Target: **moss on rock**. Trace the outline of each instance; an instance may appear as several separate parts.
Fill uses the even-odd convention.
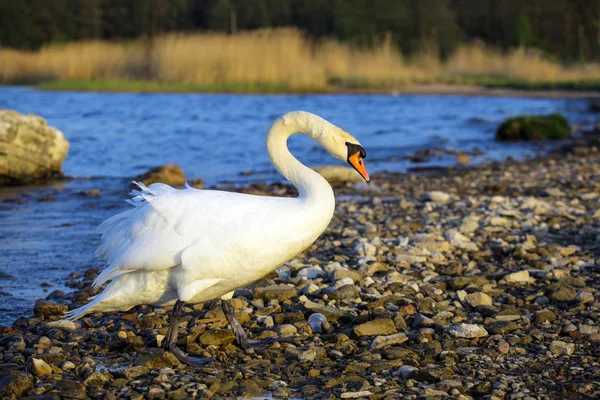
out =
[[[501,141],[521,141],[544,140],[553,140],[566,139],[570,137],[570,127],[568,121],[564,116],[555,113],[545,116],[521,116],[508,119],[501,124],[496,132],[496,140]]]

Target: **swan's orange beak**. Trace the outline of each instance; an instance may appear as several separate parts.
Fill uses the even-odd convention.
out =
[[[363,157],[361,155],[361,151],[357,151],[357,152],[353,154],[348,157],[348,163],[367,181],[365,182],[369,182],[370,180],[369,174],[366,169]]]

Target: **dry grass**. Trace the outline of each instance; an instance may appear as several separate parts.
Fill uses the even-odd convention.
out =
[[[357,49],[330,39],[313,44],[295,29],[275,29],[240,33],[232,36],[214,33],[200,34],[167,34],[153,40],[141,39],[127,43],[91,41],[44,47],[38,53],[0,49],[0,82],[35,82],[52,80],[89,81],[105,80],[120,81],[148,81],[218,87],[224,84],[269,84],[282,84],[288,90],[304,88],[326,89],[333,82],[362,82],[362,86],[395,85],[416,82],[432,82],[464,77],[481,76],[530,82],[558,82],[600,79],[600,65],[589,64],[567,67],[535,51],[521,49],[503,52],[475,43],[461,47],[445,61],[440,61],[431,45],[407,61],[395,48],[389,40],[371,49]]]

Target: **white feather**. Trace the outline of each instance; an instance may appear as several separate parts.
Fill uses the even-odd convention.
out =
[[[278,198],[208,190],[197,190],[186,184],[181,191],[159,182],[146,187],[143,183],[133,182],[140,188],[131,192],[132,198],[127,201],[135,207],[105,220],[98,228],[103,237],[96,253],[107,261],[108,267],[93,282],[94,290],[112,280],[102,293],[94,297],[90,303],[69,313],[68,318],[76,319],[90,312],[125,310],[139,304],[165,305],[179,300],[195,303],[222,296],[248,284],[274,270],[312,244],[328,225],[334,211],[334,197],[330,186],[321,176],[298,162],[289,152],[286,145],[287,137],[299,131],[312,135],[334,155],[341,155],[340,143],[345,143],[340,138],[330,139],[331,135],[343,135],[343,140],[350,140],[348,134],[318,117],[308,113],[299,112],[288,114],[275,122],[268,136],[267,147],[273,163],[300,191],[299,198]]]

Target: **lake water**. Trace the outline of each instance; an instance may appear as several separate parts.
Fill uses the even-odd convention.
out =
[[[189,178],[202,178],[210,185],[222,182],[272,181],[280,179],[270,164],[264,145],[265,135],[273,120],[287,111],[302,110],[313,112],[340,126],[357,137],[368,151],[367,166],[371,173],[383,170],[403,171],[413,165],[402,157],[423,148],[466,151],[481,150],[485,155],[473,158],[473,162],[529,157],[539,151],[539,145],[499,144],[493,141],[495,128],[507,117],[520,114],[544,114],[561,111],[572,123],[592,122],[594,117],[587,113],[588,103],[583,100],[542,99],[471,96],[316,95],[134,94],[47,92],[26,88],[0,87],[0,107],[40,115],[65,134],[71,145],[64,167],[64,173],[78,179],[44,187],[0,188],[0,325],[12,322],[16,317],[30,314],[33,301],[56,289],[64,290],[64,279],[70,272],[81,272],[90,266],[103,266],[93,255],[99,239],[94,230],[102,220],[127,207],[123,201],[128,179],[154,166],[170,163],[178,163]],[[336,163],[335,159],[307,138],[298,135],[290,140],[290,149],[300,160],[312,166]],[[455,162],[454,157],[441,157],[424,165],[447,165]],[[94,198],[81,193],[92,189],[101,189],[101,195]]]

